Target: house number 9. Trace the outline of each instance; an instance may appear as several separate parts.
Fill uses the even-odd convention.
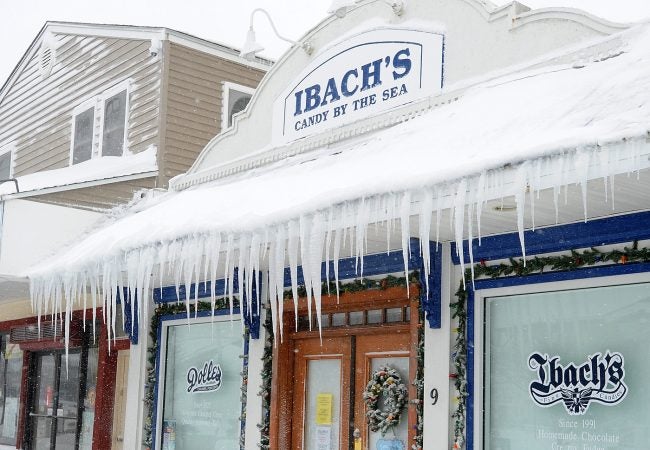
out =
[[[435,388],[433,388],[430,393],[430,396],[432,400],[432,405],[436,405],[438,401],[439,395],[438,390]]]

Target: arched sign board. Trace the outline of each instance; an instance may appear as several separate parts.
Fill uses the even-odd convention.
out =
[[[324,51],[297,77],[274,103],[274,143],[278,145],[286,143],[355,121],[376,115],[399,106],[440,93],[443,81],[443,61],[444,35],[438,32],[399,28],[381,28],[371,30],[346,38]]]

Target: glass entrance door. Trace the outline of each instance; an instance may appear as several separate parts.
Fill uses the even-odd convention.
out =
[[[80,399],[80,391],[85,389],[85,380],[82,384],[81,352],[71,350],[68,356],[67,365],[65,356],[60,352],[35,353],[33,359],[31,368],[30,385],[32,397],[29,407],[28,420],[28,448],[35,450],[77,449],[79,445],[80,417],[81,406]]]

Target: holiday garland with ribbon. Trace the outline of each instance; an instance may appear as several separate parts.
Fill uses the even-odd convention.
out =
[[[396,369],[387,366],[383,366],[374,372],[363,393],[363,397],[366,407],[366,416],[369,429],[374,432],[380,431],[383,437],[388,430],[399,424],[402,410],[407,403],[408,397],[408,389],[402,381],[402,377]],[[379,406],[380,399],[383,399],[383,407]]]
[[[465,279],[470,280],[473,274],[474,279],[483,278],[496,278],[512,276],[525,276],[547,272],[554,272],[571,271],[587,266],[593,266],[598,264],[611,265],[650,261],[650,248],[639,248],[638,242],[634,241],[631,247],[626,246],[622,249],[604,251],[593,247],[587,250],[581,251],[571,250],[570,254],[553,256],[534,257],[526,260],[511,258],[506,262],[490,265],[486,260],[482,260],[473,267],[473,272],[469,267],[465,272]],[[452,318],[458,319],[458,327],[452,356],[455,372],[449,376],[454,379],[458,404],[452,416],[454,420],[454,440],[453,449],[461,449],[465,442],[466,400],[468,396],[466,371],[467,363],[467,307],[468,291],[462,280],[456,293],[457,301],[451,304]]]

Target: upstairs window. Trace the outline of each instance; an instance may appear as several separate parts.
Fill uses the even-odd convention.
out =
[[[5,151],[4,153],[0,153],[0,180],[9,179],[12,175],[12,155],[11,151]]]
[[[76,164],[91,159],[93,148],[94,124],[94,117],[95,109],[94,105],[89,107],[82,107],[80,112],[77,113],[74,117],[72,152],[72,164]]]
[[[129,87],[127,83],[121,83],[98,96],[78,106],[73,113],[73,126],[70,164],[77,164],[98,156],[123,156],[126,142],[128,101],[129,95]]]
[[[224,105],[222,125],[222,130],[231,127],[233,122],[233,115],[234,115],[244,110],[250,101],[253,93],[254,89],[244,86],[228,82],[224,82]]]
[[[127,89],[107,98],[104,103],[103,133],[102,142],[102,156],[122,156],[124,148],[126,121]]]

